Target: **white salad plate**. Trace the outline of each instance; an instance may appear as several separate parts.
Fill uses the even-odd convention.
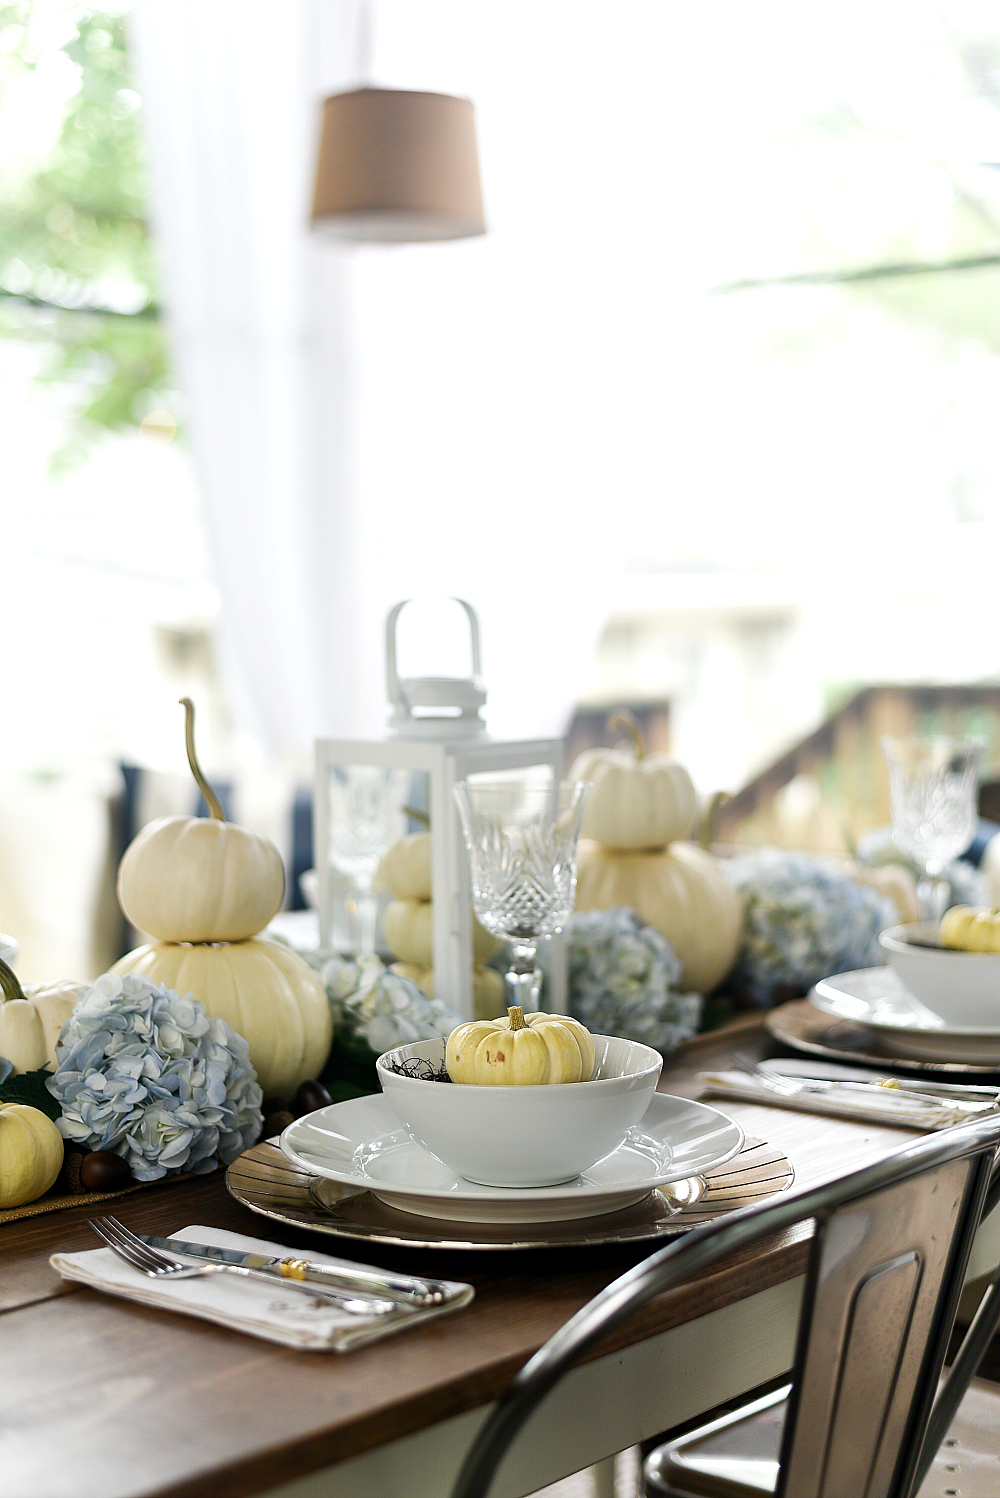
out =
[[[810,1000],[817,1008],[837,1018],[863,1024],[878,1032],[888,1049],[904,1057],[922,1060],[987,1064],[1000,1061],[1000,1026],[991,1027],[950,1025],[928,1009],[906,989],[895,971],[887,967],[876,967],[842,973],[820,981],[810,993]]]
[[[744,1142],[743,1130],[722,1112],[705,1104],[665,1094],[655,1094],[639,1124],[630,1129],[622,1144],[572,1181],[557,1186],[502,1188],[470,1183],[412,1139],[402,1127],[385,1096],[373,1095],[334,1104],[297,1119],[283,1131],[279,1145],[288,1159],[309,1173],[368,1191],[389,1206],[419,1216],[471,1222],[550,1222],[612,1213],[639,1202],[655,1187],[701,1174],[738,1154]]]

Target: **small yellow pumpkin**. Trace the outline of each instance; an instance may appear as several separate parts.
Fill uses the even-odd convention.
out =
[[[497,1007],[503,1003],[506,987],[503,976],[494,969],[477,964],[473,969],[473,1011],[476,1018],[486,1018],[496,1014]],[[431,1001],[435,996],[434,970],[432,966],[400,962],[392,966],[391,971],[414,982]]]
[[[540,1085],[569,1083],[590,1080],[596,1055],[593,1039],[583,1025],[567,1016],[538,1013],[525,1014],[520,1006],[510,1006],[507,1016],[487,1021],[471,1021],[452,1030],[446,1046],[446,1066],[452,1082],[479,1085]]]
[[[970,952],[991,953],[1000,953],[1000,909],[993,910],[963,906],[954,906],[946,912],[941,922],[939,937],[941,946]]]
[[[140,972],[182,994],[190,993],[204,1005],[209,1016],[223,1019],[248,1042],[251,1060],[265,1096],[291,1099],[302,1082],[315,1079],[327,1060],[332,1040],[332,1017],[326,992],[316,973],[289,947],[267,940],[247,940],[226,944],[192,944],[155,943],[135,949],[117,962],[111,972]]]
[[[696,817],[697,797],[689,773],[680,764],[661,754],[646,754],[643,739],[633,716],[621,711],[608,718],[609,731],[623,725],[634,741],[631,753],[602,748],[583,752],[570,769],[570,779],[591,781],[593,786],[583,815],[582,834],[611,849],[656,849],[690,834]]]
[[[633,908],[644,923],[652,926],[671,942],[683,964],[682,987],[707,994],[723,979],[735,960],[741,925],[741,912],[737,896],[714,856],[693,844],[678,841],[661,852],[622,852],[582,843],[578,855],[576,910],[605,910],[620,906]]]
[[[185,698],[187,752],[190,768],[210,810],[210,817],[164,817],[145,826],[132,841],[121,860],[118,875],[118,898],[125,915],[138,930],[162,940],[178,942],[217,942],[242,940],[262,930],[280,908],[284,894],[284,868],[279,850],[270,839],[226,820],[220,801],[200,770],[194,747],[194,706]]]
[[[433,902],[413,899],[394,900],[386,909],[384,920],[385,939],[392,952],[403,962],[426,966],[433,964]],[[480,964],[486,961],[499,949],[500,943],[473,918],[472,934],[473,964]]]
[[[67,981],[51,984],[27,984],[22,987],[13,971],[0,958],[0,1055],[11,1061],[15,1074],[55,1066],[55,1051],[62,1025],[72,1012],[83,984]]]
[[[391,846],[382,857],[374,881],[375,888],[386,891],[396,899],[413,899],[427,901],[432,899],[432,868],[431,835],[425,831],[406,836]]]
[[[59,1174],[64,1156],[64,1143],[55,1123],[39,1109],[16,1103],[0,1103],[0,1209],[14,1208],[36,1200],[51,1188]]]

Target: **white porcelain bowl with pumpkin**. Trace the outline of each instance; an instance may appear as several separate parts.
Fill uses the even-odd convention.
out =
[[[529,1085],[479,1085],[424,1080],[399,1074],[394,1068],[411,1059],[428,1062],[435,1072],[444,1069],[446,1041],[438,1038],[403,1045],[378,1057],[377,1074],[384,1093],[408,1135],[471,1182],[498,1187],[542,1187],[568,1182],[617,1148],[646,1112],[660,1074],[663,1058],[652,1048],[626,1039],[594,1035],[595,1062],[590,1081]]]
[[[1000,954],[959,950],[938,945],[938,925],[934,921],[893,926],[881,933],[879,940],[901,982],[920,1003],[951,1027],[971,1030],[1000,1029]]]

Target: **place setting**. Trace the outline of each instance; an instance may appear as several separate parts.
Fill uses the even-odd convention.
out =
[[[805,1001],[789,1003],[764,1016],[769,1033],[785,1045],[830,1061],[875,1066],[913,1076],[1000,1079],[1000,910],[950,903],[943,872],[946,862],[968,845],[975,825],[975,786],[981,741],[943,738],[882,740],[889,776],[893,841],[902,852],[918,861],[925,872],[917,891],[925,918],[889,927],[878,936],[885,964],[838,973],[817,981]]]
[[[262,1215],[333,1234],[413,1247],[504,1249],[620,1242],[672,1233],[788,1184],[793,1174],[784,1156],[758,1141],[747,1141],[739,1125],[711,1105],[655,1092],[663,1056],[640,1042],[591,1033],[575,1019],[537,1010],[542,975],[537,965],[537,943],[559,932],[571,909],[577,841],[590,786],[585,782],[533,785],[521,779],[462,783],[455,789],[471,871],[473,906],[484,928],[511,943],[508,1015],[459,1025],[448,1038],[429,1039],[388,1051],[376,1063],[382,1094],[334,1104],[290,1123],[279,1139],[246,1152],[227,1172],[227,1187],[235,1198]]]

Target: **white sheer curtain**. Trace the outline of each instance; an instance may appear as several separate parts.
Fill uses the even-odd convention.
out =
[[[382,620],[392,601],[411,594],[453,592],[471,599],[482,615],[492,731],[522,735],[561,731],[604,612],[600,582],[613,568],[607,535],[595,545],[588,525],[603,481],[576,393],[530,342],[552,336],[518,292],[539,227],[508,202],[506,234],[450,245],[340,250],[311,236],[308,218],[320,99],[359,80],[365,11],[353,0],[137,0],[130,15],[152,158],[155,223],[163,255],[169,317],[209,519],[223,604],[221,656],[236,716],[271,753],[305,751],[319,732],[372,732],[383,723]],[[437,88],[421,59],[408,71],[406,29],[420,18],[392,8],[376,10],[375,78],[399,86]],[[465,37],[453,91],[473,94],[490,54],[491,11]],[[487,201],[504,131],[521,111],[513,91],[499,94],[480,130],[493,144],[483,161]],[[517,8],[504,14],[508,51],[528,17]],[[432,8],[427,14],[447,45],[449,17]],[[393,76],[379,77],[380,47]],[[441,668],[462,670],[461,656]]]
[[[130,15],[151,154],[155,227],[161,250],[174,354],[187,401],[196,462],[204,492],[222,601],[220,643],[224,672],[238,721],[271,753],[303,750],[320,730],[349,725],[356,696],[356,660],[348,646],[356,621],[355,519],[349,493],[349,259],[312,238],[307,221],[319,102],[324,94],[353,81],[357,5],[288,0],[140,0]]]

